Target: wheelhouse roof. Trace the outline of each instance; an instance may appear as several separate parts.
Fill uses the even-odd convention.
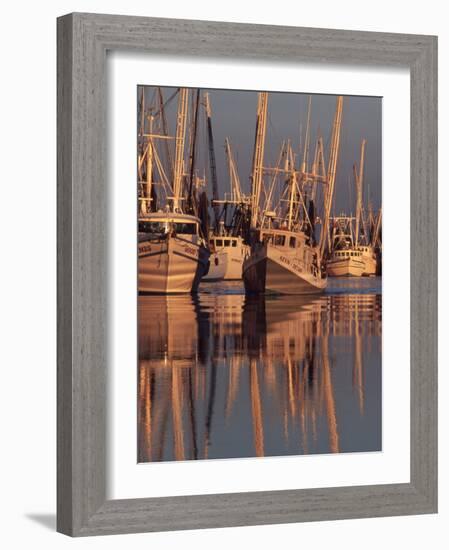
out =
[[[180,213],[162,212],[155,212],[143,216],[139,216],[139,221],[147,221],[145,222],[153,221],[157,221],[161,222],[166,221],[171,222],[200,223],[200,220],[196,217],[192,215],[184,214]]]

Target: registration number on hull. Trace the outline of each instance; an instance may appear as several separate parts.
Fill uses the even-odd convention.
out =
[[[304,271],[302,267],[294,261],[292,261],[288,258],[284,256],[280,256],[280,261],[287,265],[292,269],[300,273],[304,273],[302,272]]]
[[[152,248],[150,245],[140,245],[138,250],[139,254],[139,255],[143,255],[151,252]]]
[[[186,255],[190,255],[195,257],[196,259],[198,256],[198,250],[194,248],[190,247],[185,247],[184,246],[183,251]]]

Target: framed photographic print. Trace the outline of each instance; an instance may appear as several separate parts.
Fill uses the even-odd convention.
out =
[[[437,200],[436,37],[70,13],[58,20],[58,531],[74,536],[294,522],[437,512],[436,209]]]

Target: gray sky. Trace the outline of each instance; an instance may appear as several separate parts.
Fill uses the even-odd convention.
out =
[[[381,154],[382,124],[382,99],[378,97],[344,96],[343,116],[334,208],[335,213],[355,211],[355,197],[352,167],[354,162],[359,163],[361,139],[366,138],[364,194],[365,204],[369,195],[375,210],[381,206],[381,186],[382,164]],[[237,164],[243,191],[248,192],[254,141],[257,106],[257,91],[209,90],[220,194],[229,191],[224,141],[227,136],[230,140]],[[265,147],[265,166],[274,166],[283,140],[290,138],[295,152],[299,153],[300,127],[304,136],[307,117],[308,94],[277,92],[270,92],[268,104],[269,114]],[[322,134],[327,158],[336,100],[336,96],[312,94],[310,157],[312,158],[318,129]],[[199,123],[199,138],[197,164],[201,174],[206,165],[207,154],[204,112]],[[170,133],[175,133],[177,101],[176,97],[167,107],[166,112]],[[177,88],[163,87],[164,100],[168,99]],[[155,87],[146,87],[147,106],[154,93]]]

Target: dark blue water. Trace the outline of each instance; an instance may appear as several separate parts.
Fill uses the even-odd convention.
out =
[[[326,294],[312,298],[288,296],[245,297],[242,282],[201,284],[198,296],[139,296],[139,370],[138,375],[139,409],[139,461],[179,460],[377,451],[381,449],[381,343],[382,307],[380,278],[330,279]]]

